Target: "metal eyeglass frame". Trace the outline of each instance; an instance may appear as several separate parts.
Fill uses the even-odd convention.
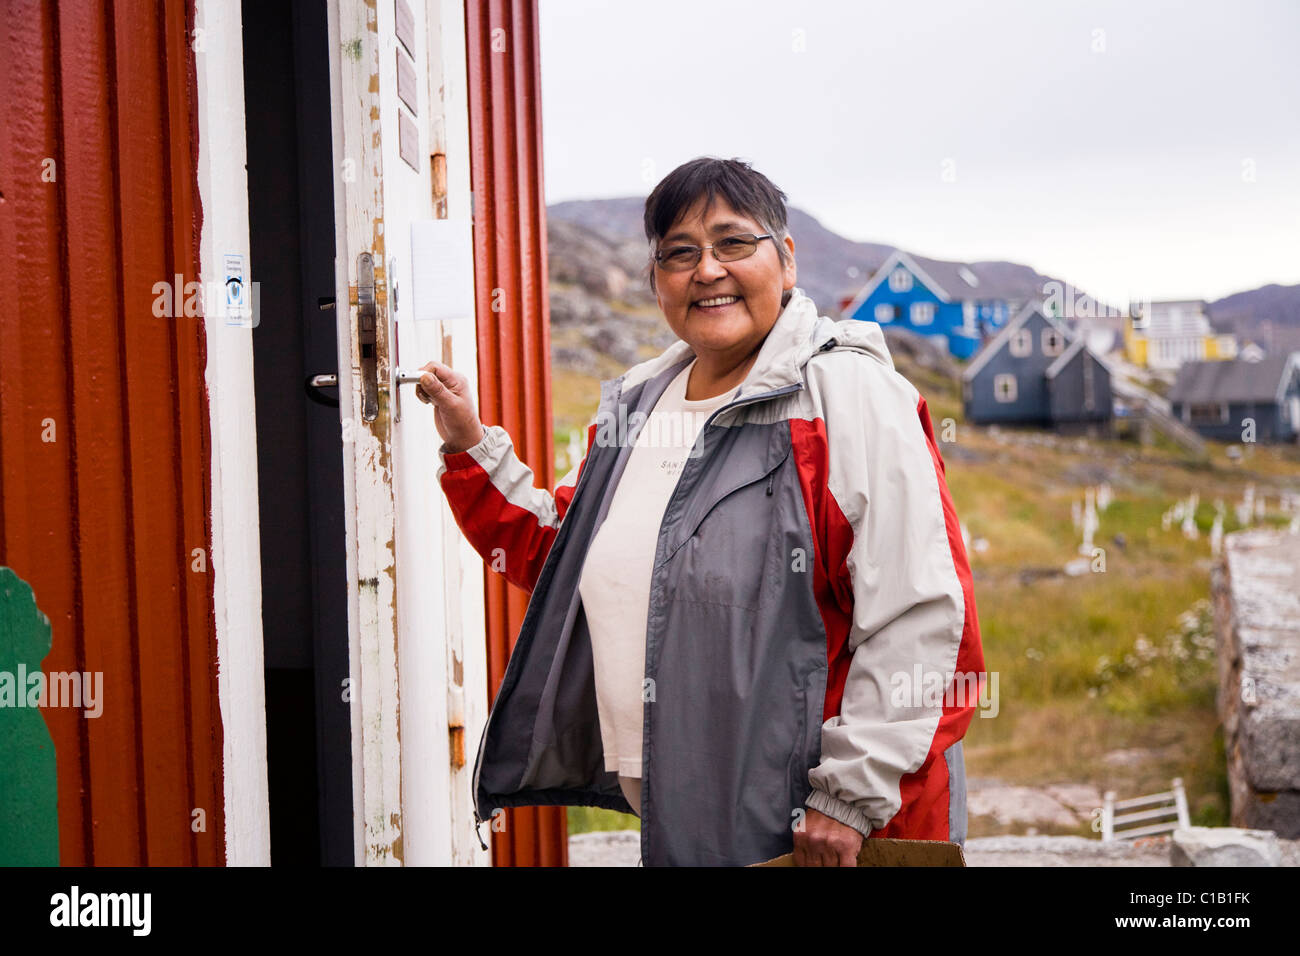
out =
[[[715,243],[711,243],[702,247],[686,244],[671,246],[673,252],[686,247],[696,249],[696,256],[689,266],[684,266],[679,269],[670,269],[663,263],[663,250],[656,250],[654,257],[656,264],[667,271],[686,271],[696,268],[702,260],[704,250],[713,250]],[[759,242],[764,239],[774,239],[773,234],[756,235],[747,233],[740,233],[720,238],[717,242],[724,242],[730,239],[746,237],[752,237],[754,241],[754,249],[746,255],[730,259],[719,259],[714,251],[714,258],[720,262],[729,262],[740,261],[753,255],[757,250]]]

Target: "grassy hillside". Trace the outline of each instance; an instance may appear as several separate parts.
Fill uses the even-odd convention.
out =
[[[1285,523],[1277,508],[1280,491],[1300,492],[1300,453],[1295,446],[1245,446],[1242,460],[1235,464],[1214,444],[1208,461],[1197,461],[1170,447],[1141,447],[1128,441],[1068,439],[1041,432],[981,428],[963,423],[957,383],[899,365],[926,397],[939,436],[945,419],[951,419],[955,441],[941,444],[951,496],[973,542],[969,550],[987,668],[998,673],[999,713],[993,718],[975,717],[965,739],[968,776],[1019,784],[1086,783],[1127,796],[1164,790],[1175,775],[1184,778],[1194,824],[1226,824],[1228,801],[1221,730],[1216,719],[1214,644],[1208,601],[1211,564],[1209,539],[1217,498],[1226,505],[1224,532],[1238,529],[1234,509],[1251,483],[1269,506],[1264,522]],[[1103,550],[1104,569],[1070,577],[1058,572],[1077,555],[1081,538],[1072,521],[1072,503],[1104,480],[1114,497],[1100,517],[1094,544]],[[557,453],[594,412],[599,392],[597,380],[560,372],[553,380]],[[635,817],[574,807],[570,812],[570,831],[635,827]],[[1177,524],[1162,528],[1162,514],[1195,491],[1197,539],[1187,539]],[[1017,831],[983,818],[972,818],[970,837]]]

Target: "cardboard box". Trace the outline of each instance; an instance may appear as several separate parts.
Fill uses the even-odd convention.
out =
[[[921,866],[962,867],[966,866],[961,846],[954,842],[898,839],[892,838],[869,838],[864,840],[857,859],[857,866],[884,867],[908,867]],[[771,860],[754,864],[750,866],[795,866],[793,854],[785,854]]]

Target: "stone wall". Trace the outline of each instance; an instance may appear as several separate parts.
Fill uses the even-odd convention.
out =
[[[1234,826],[1270,830],[1287,839],[1300,838],[1300,535],[1275,530],[1253,529],[1228,535],[1212,576],[1219,673],[1218,709],[1224,730],[1231,804],[1231,821]]]

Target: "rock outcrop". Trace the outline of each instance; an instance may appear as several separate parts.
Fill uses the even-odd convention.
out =
[[[1300,536],[1282,531],[1257,529],[1234,533],[1225,538],[1222,557],[1213,570],[1213,589],[1219,674],[1218,707],[1224,730],[1233,826],[1270,830],[1287,839],[1300,838]]]

